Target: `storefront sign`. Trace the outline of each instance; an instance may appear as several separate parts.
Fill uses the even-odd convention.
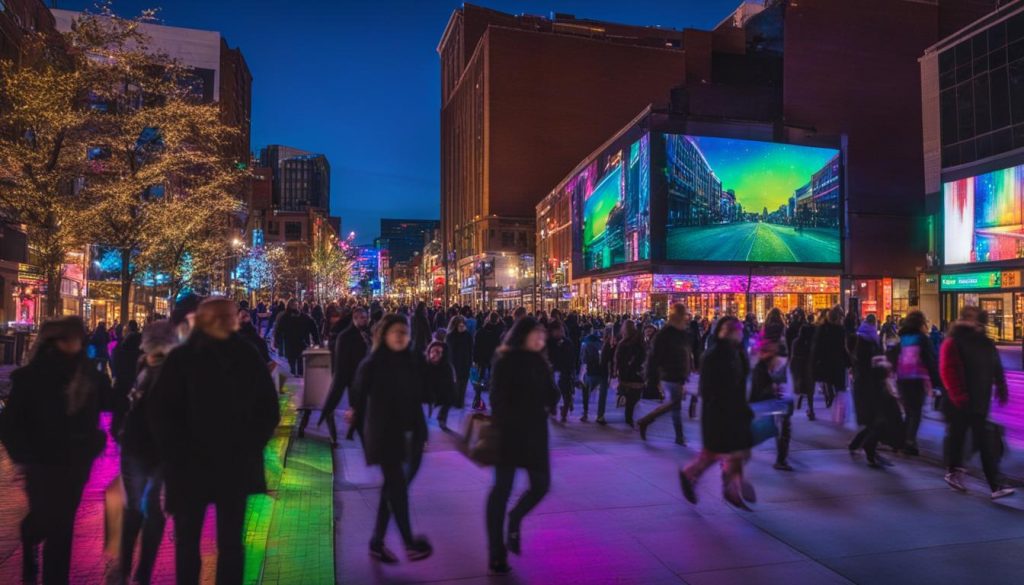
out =
[[[956,290],[987,289],[997,289],[1002,287],[1002,278],[1004,273],[995,271],[987,272],[942,275],[941,280],[941,290],[945,291]],[[1019,282],[1019,271],[1015,276]]]
[[[695,292],[704,293],[752,293],[756,294],[787,293],[838,293],[840,288],[839,277],[782,276],[711,275],[654,275],[654,292],[679,293]]]

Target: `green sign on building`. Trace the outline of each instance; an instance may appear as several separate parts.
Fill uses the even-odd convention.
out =
[[[998,271],[987,272],[941,275],[941,290],[945,291],[960,290],[987,289],[999,289],[1002,285],[1002,273]]]

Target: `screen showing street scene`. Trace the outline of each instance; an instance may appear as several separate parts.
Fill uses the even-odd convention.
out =
[[[649,135],[646,134],[626,147],[605,152],[572,178],[566,187],[571,193],[572,200],[581,211],[582,251],[585,271],[604,269],[623,263],[650,259],[650,218]]]
[[[838,150],[745,140],[665,134],[667,195],[667,256],[668,260],[777,263],[838,264],[841,260],[840,235],[841,188]]]
[[[1009,260],[1024,257],[1024,228],[1022,224],[1022,199],[1024,195],[1024,164],[954,181],[944,183],[943,188],[945,212],[944,245],[945,264],[958,264]]]

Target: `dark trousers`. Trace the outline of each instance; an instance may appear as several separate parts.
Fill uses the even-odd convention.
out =
[[[495,483],[491,491],[487,502],[486,519],[491,563],[507,560],[507,552],[504,536],[504,524],[507,506],[513,486],[516,467],[498,465],[495,470]],[[546,469],[527,469],[530,486],[522,495],[512,510],[508,512],[509,532],[518,532],[522,520],[543,498],[550,488],[550,471]]]
[[[30,465],[25,468],[25,485],[29,511],[21,524],[21,535],[24,552],[34,557],[35,547],[43,543],[43,558],[42,575],[44,585],[68,584],[69,577],[75,516],[91,469],[91,461],[71,466],[47,465]]]
[[[213,501],[216,510],[217,554],[216,585],[233,585],[242,583],[244,568],[243,532],[247,497],[228,497]],[[174,513],[175,555],[176,580],[178,585],[198,585],[200,581],[201,562],[200,543],[203,523],[207,506],[206,502],[183,504],[180,510]]]
[[[854,437],[849,446],[849,450],[854,451],[858,449],[863,448],[866,455],[870,458],[874,458],[877,453],[877,446],[881,436],[882,424],[875,422],[864,427]]]
[[[635,384],[630,387],[624,387],[620,381],[619,392],[625,396],[625,421],[628,426],[633,426],[634,422],[634,416],[635,408],[641,398],[643,389],[641,384]]]
[[[972,413],[951,406],[946,409],[947,430],[944,445],[946,464],[949,470],[953,471],[963,466],[965,441],[968,431],[970,431],[974,447],[980,452],[983,471],[992,491],[999,489],[999,466],[994,447],[991,443],[985,415]]]
[[[779,432],[775,439],[777,452],[776,463],[783,464],[787,461],[790,448],[792,429],[791,415],[784,415],[779,422]]]
[[[287,358],[289,365],[290,372],[295,376],[302,377],[303,375],[303,371],[304,361],[301,355],[297,357],[288,356]]]
[[[559,390],[562,398],[561,414],[564,418],[573,407],[575,388],[574,389],[575,376],[570,372],[556,372],[557,384]]]
[[[598,392],[597,417],[602,419],[605,413],[609,384],[608,376],[588,375],[584,379],[585,389],[583,396],[583,405],[584,415],[589,412],[590,395],[596,389]]]
[[[413,540],[409,509],[408,487],[418,471],[422,460],[423,444],[410,444],[409,453],[409,461],[404,465],[400,462],[394,462],[381,464],[383,479],[374,533],[371,540],[371,544],[382,543],[392,516],[394,517],[404,544],[409,545]]]
[[[157,467],[147,465],[135,457],[122,455],[121,468],[126,497],[122,529],[120,567],[123,578],[127,583],[132,574],[133,555],[137,538],[140,532],[142,536],[140,556],[133,581],[145,585],[150,583],[157,554],[163,537],[165,518],[161,507],[160,496],[163,483],[161,474]]]
[[[898,391],[906,413],[906,447],[911,448],[917,447],[917,436],[921,423],[926,390],[925,379],[904,379],[897,382]]]

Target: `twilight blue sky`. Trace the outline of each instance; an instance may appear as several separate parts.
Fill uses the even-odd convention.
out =
[[[160,7],[161,24],[221,31],[231,47],[241,47],[253,76],[252,150],[273,142],[325,153],[332,165],[332,213],[342,217],[344,231],[356,230],[359,242],[368,242],[378,234],[380,217],[437,218],[439,213],[439,63],[435,49],[451,12],[463,4],[460,0],[182,0],[115,0],[114,9],[123,16],[135,15],[143,8]],[[703,28],[714,26],[739,4],[738,0],[480,0],[475,3],[511,13],[547,14],[554,11],[631,24]],[[93,7],[95,0],[57,0],[57,7],[74,10]]]

